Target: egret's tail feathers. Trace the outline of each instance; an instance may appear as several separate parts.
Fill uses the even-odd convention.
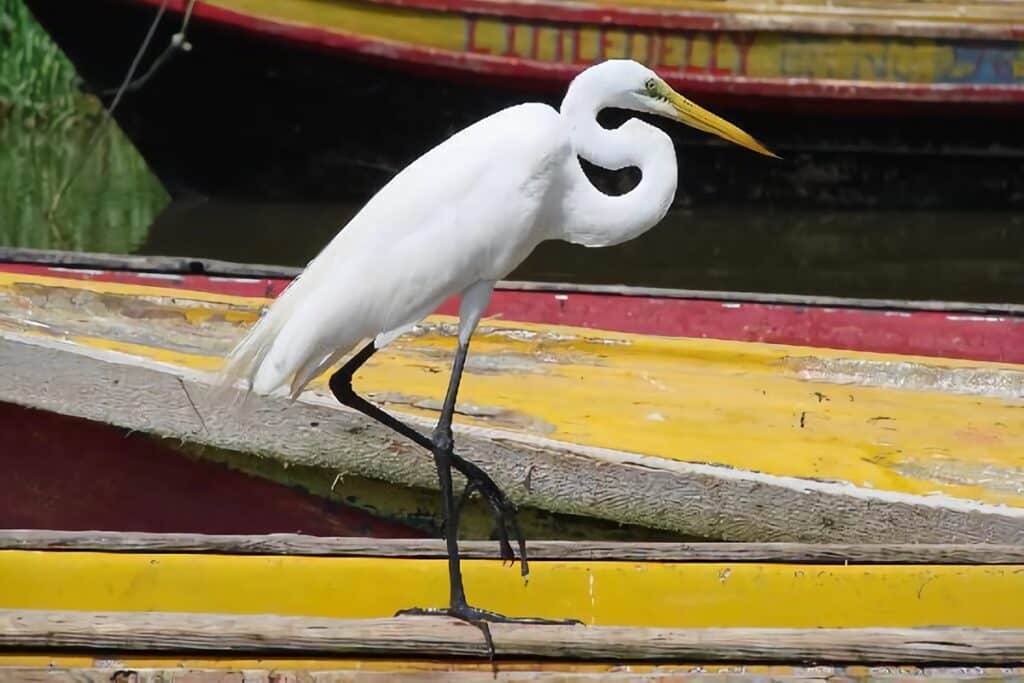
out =
[[[294,401],[309,383],[336,363],[350,351],[350,349],[343,349],[328,354],[318,359],[315,357],[301,367],[294,373],[289,390],[289,395]]]
[[[269,336],[264,317],[247,332],[225,359],[223,365],[214,378],[211,398],[213,405],[223,408],[235,408],[244,407],[247,398],[253,387],[253,378],[269,346],[263,341]]]
[[[247,396],[252,393],[265,395],[284,393],[293,400],[298,397],[308,384],[353,350],[359,343],[361,335],[356,335],[351,339],[346,335],[330,335],[322,337],[304,332],[311,328],[304,320],[307,311],[293,310],[288,305],[278,308],[278,303],[249,330],[227,357],[215,380],[214,399],[217,405],[232,407],[244,403]]]
[[[243,404],[249,393],[253,391],[256,374],[277,337],[287,322],[296,302],[295,292],[298,284],[303,279],[301,276],[289,284],[273,304],[245,334],[227,356],[220,370],[214,379],[213,399],[218,406],[230,407]]]

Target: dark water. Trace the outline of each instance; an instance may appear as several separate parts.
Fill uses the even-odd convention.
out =
[[[86,149],[99,116],[99,103],[77,91],[75,70],[29,16],[20,0],[0,0],[0,245],[110,252],[179,255],[299,266],[307,262],[353,214],[365,197],[331,204],[234,203],[199,199],[168,204],[169,198],[126,137],[112,125],[87,156]],[[544,244],[511,276],[517,279],[894,298],[962,300],[1024,303],[1024,216],[1012,211],[761,210],[738,205],[674,210],[662,224],[638,240],[608,249],[587,249],[559,243]],[[78,174],[55,212],[50,210],[59,187],[77,170]],[[890,191],[915,195],[906,182],[894,181],[884,185]],[[950,166],[949,178],[964,178],[965,170]],[[998,150],[980,151],[981,158],[993,159]],[[804,178],[827,185],[834,178]]]
[[[588,249],[560,243],[544,243],[513,275],[514,279],[639,285],[699,289],[800,293],[846,296],[1024,303],[1024,215],[1015,212],[851,211],[759,211],[739,206],[674,210],[662,224],[640,239],[614,248]],[[113,126],[90,156],[53,216],[46,211],[63,180],[80,164],[92,127],[88,118],[61,127],[46,126],[0,110],[0,245],[149,254],[178,255],[299,266],[307,262],[356,211],[362,200],[326,204],[234,203],[201,199],[172,203],[126,138]]]
[[[97,113],[68,116],[63,125],[16,111],[5,111],[0,106],[0,245],[7,246],[121,253],[131,253],[143,242],[154,217],[170,200],[136,151],[116,127],[103,128],[91,153],[85,154],[99,118]],[[66,184],[61,200],[55,204],[54,198]]]
[[[635,241],[612,248],[589,249],[556,242],[543,244],[511,277],[515,279],[639,285],[682,288],[819,294],[844,296],[1010,302],[1024,302],[1024,215],[1008,212],[852,211],[848,212],[794,211],[755,212],[736,207],[674,210],[658,227]],[[300,266],[307,262],[358,209],[358,203],[303,205],[226,203],[198,200],[170,206],[158,216],[138,252],[148,254],[175,254]]]

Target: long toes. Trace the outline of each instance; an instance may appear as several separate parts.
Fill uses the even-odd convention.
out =
[[[519,527],[515,511],[513,510],[508,513],[508,518],[507,523],[511,528],[512,535],[516,538],[518,544],[519,550],[521,569],[521,574],[524,578],[529,575],[529,567],[525,539]]]
[[[474,489],[483,496],[491,510],[498,529],[502,560],[514,561],[514,555],[510,546],[510,536],[516,539],[519,550],[522,577],[528,576],[529,570],[525,541],[518,524],[516,507],[507,499],[504,493],[488,475],[473,463],[453,453],[452,458],[452,465],[467,478],[467,490]]]
[[[526,550],[525,539],[520,531],[516,515],[516,510],[505,500],[492,505],[495,522],[498,532],[502,560],[512,562],[516,559],[515,554],[511,546],[511,539],[514,537],[518,546],[523,576],[528,575],[528,566],[526,562]]]
[[[399,610],[395,613],[394,617],[409,616],[443,616],[448,615],[449,610],[442,608],[421,608],[415,607]]]
[[[516,557],[507,535],[504,535],[499,538],[500,556],[502,563],[514,564]]]
[[[495,612],[467,605],[453,608],[450,613],[456,617],[469,622],[479,622],[536,625],[556,625],[560,626],[573,625],[584,625],[581,621],[573,619],[552,619],[532,617],[511,617]]]

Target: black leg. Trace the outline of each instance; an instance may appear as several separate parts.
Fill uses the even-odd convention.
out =
[[[552,620],[536,618],[513,618],[467,605],[461,573],[461,559],[457,543],[459,507],[454,498],[451,469],[455,468],[467,478],[467,490],[475,489],[483,495],[495,513],[501,539],[503,560],[514,557],[509,546],[506,525],[512,527],[520,545],[523,575],[528,573],[524,541],[516,523],[514,508],[490,477],[473,463],[454,453],[451,434],[451,426],[457,394],[468,350],[468,344],[460,344],[438,426],[434,432],[436,442],[355,394],[351,384],[353,375],[376,351],[372,343],[362,349],[329,379],[332,392],[341,403],[357,410],[419,444],[434,453],[444,505],[445,535],[449,558],[450,604],[448,608],[404,610],[398,614],[441,614],[458,618],[478,626],[483,633],[492,659],[495,653],[488,623],[522,623],[544,625],[565,625],[580,624],[578,620]]]
[[[464,587],[461,572],[461,558],[458,546],[458,514],[455,507],[455,501],[452,480],[450,459],[445,451],[437,450],[434,455],[438,473],[443,505],[444,523],[444,533],[448,557],[450,588],[450,602],[454,604],[466,602]]]
[[[453,452],[450,446],[446,450],[449,464],[465,476],[467,481],[463,499],[473,490],[479,491],[491,509],[495,520],[502,560],[511,562],[516,559],[510,543],[509,528],[516,538],[520,551],[521,573],[525,576],[529,572],[524,540],[515,517],[515,508],[492,479],[476,465]],[[329,381],[330,390],[339,402],[360,412],[432,452],[437,451],[437,444],[423,434],[368,401],[354,391],[352,381],[355,372],[378,351],[370,341],[341,368],[332,375]],[[442,422],[435,430],[447,435],[448,445],[451,441],[451,424],[455,401],[451,381],[442,416],[447,412],[446,429],[441,430]],[[465,349],[455,358],[460,371],[454,385],[456,393],[465,361]],[[451,406],[448,410],[449,394],[451,398]]]
[[[453,443],[451,427],[457,395],[468,351],[468,344],[459,343],[447,392],[438,424],[433,433],[433,452],[437,466],[445,513],[445,535],[448,555],[450,588],[450,602],[448,608],[414,608],[400,611],[399,615],[445,615],[457,618],[477,626],[483,633],[491,659],[494,659],[494,646],[488,623],[521,623],[555,625],[580,624],[575,620],[551,620],[535,618],[514,618],[470,606],[467,601],[461,571],[461,558],[458,547],[459,505],[455,500],[451,478]],[[467,477],[467,489],[480,486],[484,478],[490,479],[478,467],[466,461],[470,471],[461,470]],[[528,571],[524,542],[516,525],[515,532],[519,539],[524,577]],[[514,525],[514,510],[509,510],[508,520]]]

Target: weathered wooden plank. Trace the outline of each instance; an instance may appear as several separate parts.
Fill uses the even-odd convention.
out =
[[[301,268],[264,264],[253,264],[192,257],[126,255],[97,252],[82,252],[14,247],[0,247],[0,262],[11,263],[29,263],[79,269],[104,269],[146,272],[190,274],[202,274],[233,277],[293,278],[301,272]]]
[[[959,545],[893,544],[713,543],[655,543],[542,540],[529,543],[530,558],[537,560],[550,560],[668,562],[738,562],[828,564],[914,564],[947,565],[1024,564],[1024,545],[963,544]],[[0,530],[0,549],[123,552],[149,552],[366,557],[443,558],[447,555],[444,540],[335,537],[318,537],[295,534],[234,535],[177,534],[90,531]],[[492,559],[499,556],[497,543],[488,541],[463,541],[460,545],[461,554],[468,559]]]
[[[783,683],[796,682],[902,681],[919,679],[932,680],[952,680],[1017,681],[1024,673],[1024,669],[1011,667],[900,667],[773,666],[690,666],[620,664],[602,665],[578,665],[573,668],[546,668],[503,661],[496,663],[494,671],[486,671],[453,662],[443,668],[419,669],[396,662],[390,671],[379,666],[364,670],[372,662],[360,661],[347,668],[320,667],[314,670],[279,666],[269,669],[263,661],[253,661],[252,666],[215,668],[179,667],[156,668],[151,663],[144,667],[22,667],[0,668],[0,683],[322,683],[434,682],[475,683],[546,681],[593,683],[600,681],[626,681],[640,683],[676,683],[687,681],[725,680],[743,683],[769,680]]]
[[[671,299],[695,299],[728,302],[903,311],[913,310],[986,315],[1024,315],[1024,305],[992,302],[966,302],[923,300],[877,299],[773,293],[697,290],[617,285],[549,282],[501,281],[496,288],[500,290],[603,294],[612,296],[649,297]],[[204,258],[165,256],[144,256],[7,247],[0,247],[0,263],[20,263],[46,265],[76,269],[101,269],[172,274],[203,274],[223,277],[292,279],[302,272],[300,268],[263,264],[252,264]]]
[[[488,427],[458,426],[459,450],[490,472],[516,502],[545,509],[671,530],[699,537],[742,541],[988,543],[1024,542],[1024,509],[937,496],[920,496],[858,488],[845,484],[775,476],[581,445]],[[140,430],[258,454],[407,485],[433,488],[437,482],[429,458],[405,441],[325,398],[309,393],[294,404],[280,397],[252,397],[243,412],[228,411],[210,401],[208,373],[104,349],[0,330],[0,399]],[[427,431],[433,421],[411,414],[407,419]]]
[[[301,618],[266,615],[232,615],[149,612],[145,613],[0,610],[0,647],[180,652],[305,653],[442,657],[487,656],[479,629],[458,620],[430,617],[353,620]],[[787,629],[674,629],[496,624],[491,627],[496,655],[584,660],[751,662],[799,663],[803,662],[965,664],[1010,664],[1024,662],[1024,629],[931,628]]]

